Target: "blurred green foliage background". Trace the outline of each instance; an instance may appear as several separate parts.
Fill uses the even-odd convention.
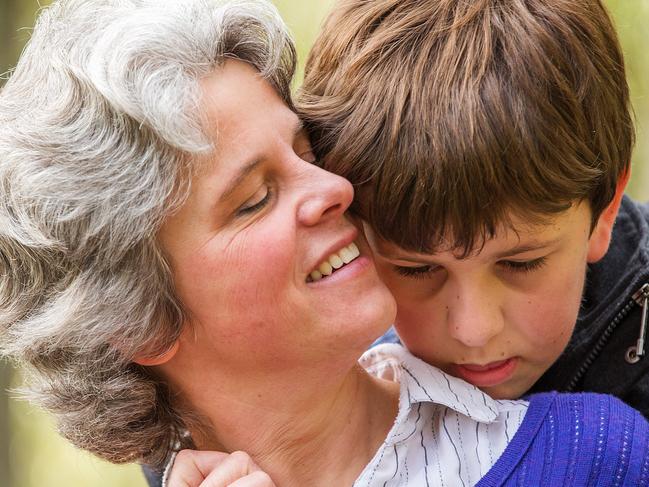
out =
[[[0,363],[0,487],[75,487],[79,486],[108,487],[142,487],[146,485],[137,466],[118,466],[110,465],[72,447],[57,435],[51,418],[27,404],[12,398],[3,391],[20,383],[19,373]],[[649,198],[649,172],[646,167],[649,156],[649,141],[647,135],[649,128],[649,32],[646,27],[649,23],[649,0],[604,0],[614,17],[625,53],[633,104],[637,119],[637,143],[633,163],[633,175],[629,190],[632,196],[643,200]],[[47,1],[39,3],[35,0],[0,0],[0,73],[8,72],[15,63],[24,44],[28,40],[35,16],[40,6],[47,5]],[[335,0],[274,0],[295,36],[302,65],[325,15]]]

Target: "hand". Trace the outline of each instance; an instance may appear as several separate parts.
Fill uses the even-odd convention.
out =
[[[271,478],[254,463],[248,454],[240,451],[231,454],[209,451],[182,450],[177,454],[166,487],[276,487]]]

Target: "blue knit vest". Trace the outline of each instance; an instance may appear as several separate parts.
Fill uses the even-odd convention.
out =
[[[544,393],[530,396],[530,406],[523,422],[511,442],[491,470],[478,482],[477,487],[507,486],[546,486],[550,487],[607,486],[621,486],[638,487],[649,485],[649,427],[642,415],[613,396],[588,393],[574,394]]]

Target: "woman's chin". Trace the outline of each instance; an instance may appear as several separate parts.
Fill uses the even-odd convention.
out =
[[[385,293],[377,291],[380,298],[373,301],[370,300],[365,304],[361,302],[353,312],[353,318],[347,321],[350,325],[358,330],[359,342],[359,348],[362,348],[361,353],[371,346],[377,339],[387,332],[394,322],[396,314],[396,301],[386,288]]]

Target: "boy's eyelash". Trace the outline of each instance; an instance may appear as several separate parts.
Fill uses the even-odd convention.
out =
[[[499,262],[500,265],[505,267],[508,271],[515,272],[525,273],[534,271],[544,266],[546,262],[546,257],[542,257],[537,259],[522,262],[512,261],[503,261]],[[399,266],[395,265],[394,268],[396,272],[402,276],[411,278],[420,279],[426,278],[435,271],[435,268],[429,265],[415,267]]]
[[[266,206],[270,199],[272,195],[272,189],[268,186],[267,192],[263,199],[253,205],[248,207],[240,208],[237,212],[237,216],[242,216],[253,213],[261,209]]]
[[[428,265],[416,267],[412,267],[400,266],[395,265],[394,268],[397,273],[405,277],[416,278],[420,279],[425,278],[434,271],[433,267]]]
[[[515,272],[523,272],[521,273],[531,272],[540,268],[544,266],[546,262],[546,257],[542,257],[537,259],[522,262],[512,261],[502,261],[498,263],[505,267],[509,270]]]

